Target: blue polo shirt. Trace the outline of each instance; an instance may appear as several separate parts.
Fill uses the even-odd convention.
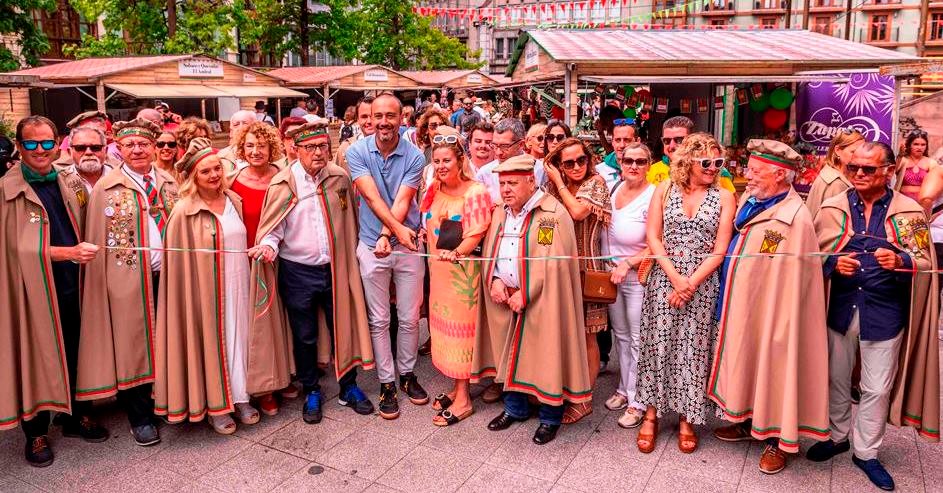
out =
[[[425,163],[424,154],[416,147],[401,137],[395,150],[385,160],[377,147],[375,134],[358,141],[347,149],[346,157],[352,181],[364,176],[370,176],[376,184],[380,195],[388,207],[392,208],[396,196],[401,187],[406,186],[415,190],[419,188]],[[359,200],[359,240],[373,249],[379,237],[383,224],[370,207],[366,200]],[[409,203],[409,210],[405,219],[405,225],[412,229],[418,230],[420,215],[416,199]],[[391,238],[391,242],[395,245],[395,238]]]

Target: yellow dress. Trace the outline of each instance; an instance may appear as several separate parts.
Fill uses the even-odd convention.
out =
[[[456,264],[436,260],[439,250],[435,247],[439,233],[439,226],[444,218],[462,222],[463,238],[475,235],[484,235],[489,227],[493,205],[488,190],[482,185],[474,182],[462,196],[449,195],[440,190],[436,191],[429,210],[425,214],[427,236],[430,256],[429,263],[430,283],[429,306],[429,325],[433,363],[442,374],[453,379],[470,379],[478,301],[481,295],[480,284],[481,261],[463,261]]]

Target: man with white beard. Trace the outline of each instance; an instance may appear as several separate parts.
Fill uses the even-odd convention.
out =
[[[99,129],[90,127],[75,127],[70,134],[70,146],[68,150],[72,160],[73,164],[65,168],[77,173],[84,183],[88,194],[100,178],[112,170],[112,166],[106,163],[107,148],[105,135]]]

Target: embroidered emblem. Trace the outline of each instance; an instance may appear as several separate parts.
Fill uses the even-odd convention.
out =
[[[84,183],[80,180],[74,179],[68,181],[68,184],[74,193],[78,202],[79,202],[80,207],[84,207],[87,205],[89,198],[87,190]]]
[[[33,211],[29,211],[29,222],[32,223],[39,223],[44,220],[43,219],[42,214]]]
[[[785,239],[783,235],[773,230],[766,230],[764,234],[764,238],[760,248],[760,253],[765,254],[772,254],[776,253],[779,244]]]
[[[348,192],[347,188],[342,188],[337,191],[340,204],[342,210],[345,211],[348,209]]]
[[[926,256],[924,252],[930,248],[931,241],[928,224],[924,219],[920,218],[909,219],[905,218],[901,218],[896,220],[899,244],[909,253],[914,257],[921,258]]]
[[[537,240],[539,245],[551,245],[553,241],[554,231],[554,227],[549,227],[539,226],[538,231]]]

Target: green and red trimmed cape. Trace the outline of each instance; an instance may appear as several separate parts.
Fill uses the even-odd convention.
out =
[[[519,392],[534,396],[540,403],[557,406],[566,402],[579,403],[591,400],[591,388],[586,359],[585,335],[581,284],[574,225],[565,207],[551,195],[546,195],[527,216],[520,240],[519,257],[566,257],[560,259],[538,260],[518,260],[519,276],[525,299],[525,309],[520,315],[513,313],[506,304],[497,304],[492,301],[489,292],[507,214],[503,207],[495,208],[489,230],[484,243],[482,278],[483,295],[480,303],[472,365],[472,382],[492,375],[496,382],[503,382],[505,391]]]

